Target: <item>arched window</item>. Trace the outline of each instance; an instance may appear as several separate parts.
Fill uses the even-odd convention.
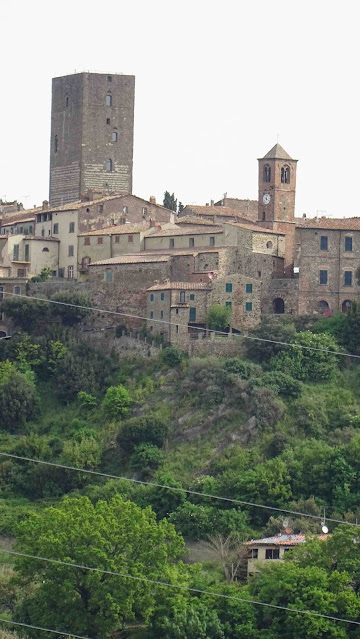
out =
[[[118,136],[117,131],[113,131],[112,134],[112,142],[117,142]]]
[[[282,298],[277,298],[273,300],[273,310],[275,314],[284,314],[285,310],[285,306],[284,301]]]
[[[58,137],[59,136],[55,135],[54,140],[54,152],[57,153],[58,151]]]
[[[42,252],[49,252],[49,248],[45,247],[42,249]]]
[[[107,159],[106,162],[106,172],[112,172],[112,161],[111,159]]]
[[[286,165],[281,168],[281,183],[288,184],[290,184],[290,167],[287,165]]]
[[[271,180],[271,169],[270,165],[266,164],[264,167],[263,172],[263,181],[266,182],[270,182]]]
[[[347,313],[350,309],[351,305],[351,301],[349,300],[344,300],[342,304],[342,311],[343,313]]]
[[[269,240],[266,244],[266,248],[268,249],[272,249],[273,245],[274,244],[270,241]]]
[[[106,101],[105,99],[106,106],[112,106],[112,96],[110,92],[108,92],[106,96]]]
[[[329,309],[329,305],[327,301],[323,300],[319,300],[317,305],[318,309],[318,311],[321,313],[325,313],[323,312]]]
[[[65,97],[65,108],[68,108],[69,104],[69,97],[67,94]]]

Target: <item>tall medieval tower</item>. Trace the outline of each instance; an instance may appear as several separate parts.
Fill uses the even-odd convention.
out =
[[[50,159],[50,206],[57,206],[78,200],[89,189],[100,191],[105,194],[132,193],[135,76],[90,73],[81,73],[72,75],[54,78],[52,84],[51,136]]]
[[[297,160],[292,159],[289,154],[277,143],[263,158],[259,159],[259,172],[258,225],[286,234],[285,249],[285,258],[284,269],[286,277],[291,277],[293,273],[295,227],[295,201]]]

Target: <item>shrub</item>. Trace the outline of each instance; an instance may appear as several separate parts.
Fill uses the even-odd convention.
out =
[[[230,358],[225,361],[223,368],[229,373],[235,374],[244,379],[248,379],[251,377],[258,377],[261,373],[261,368],[250,362],[245,361],[238,357]]]
[[[79,391],[77,395],[78,398],[82,407],[91,408],[96,406],[97,402],[96,397],[95,397],[91,394],[87,393],[83,391]]]
[[[102,403],[102,407],[104,412],[109,419],[117,419],[125,415],[129,412],[129,407],[131,403],[131,398],[129,392],[123,385],[109,387],[106,392],[105,397]]]
[[[250,358],[258,362],[266,362],[271,358],[277,356],[285,347],[281,344],[272,342],[292,342],[296,333],[294,325],[284,318],[272,317],[266,317],[255,330],[251,331],[250,335],[258,339],[250,340],[252,339],[245,340],[247,353]],[[268,341],[265,340],[274,340]]]
[[[130,464],[132,469],[141,471],[144,473],[148,473],[152,471],[157,469],[161,463],[163,459],[163,454],[161,450],[156,446],[152,444],[148,443],[142,443],[135,447],[130,459]]]
[[[12,432],[18,431],[25,422],[35,416],[38,405],[38,400],[34,384],[31,376],[18,372],[13,364],[9,362],[0,363],[0,405],[1,427]]]
[[[82,321],[85,317],[89,315],[92,304],[90,297],[86,293],[69,290],[64,290],[56,293],[50,298],[54,301],[59,302],[59,304],[51,304],[53,314],[59,317],[64,325],[69,326],[73,326]]]
[[[219,304],[215,304],[210,307],[207,313],[206,320],[206,324],[209,329],[219,331],[225,331],[229,326],[231,315],[231,307],[225,306]]]
[[[323,333],[315,334],[309,331],[305,331],[297,334],[292,342],[298,346],[290,347],[287,352],[283,352],[269,362],[269,367],[273,369],[282,371],[285,370],[293,377],[298,380],[319,382],[320,381],[327,381],[333,377],[337,369],[338,359],[334,352],[340,350],[332,335]]]
[[[177,367],[185,357],[185,353],[178,349],[174,347],[170,347],[163,349],[161,355],[162,361],[167,365],[171,367]]]
[[[145,443],[160,447],[162,446],[168,434],[168,425],[166,419],[158,413],[154,412],[144,416],[130,419],[124,423],[118,435],[117,441],[121,448],[128,453],[132,453],[135,447]]]
[[[300,396],[303,388],[302,383],[290,376],[280,371],[276,371],[274,372],[268,372],[263,374],[259,381],[263,386],[267,386],[274,389],[278,393],[283,396],[288,397],[296,398]]]

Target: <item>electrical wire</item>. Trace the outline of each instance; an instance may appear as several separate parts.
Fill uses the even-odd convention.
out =
[[[60,305],[89,311],[141,320],[148,322],[154,322],[174,326],[179,326],[184,328],[188,328],[188,324],[183,324],[161,319],[149,318],[145,316],[136,315],[118,311],[112,311],[95,307],[91,307],[42,298],[3,291],[3,295],[8,295],[19,298],[23,298],[27,300],[32,300]],[[310,346],[274,340],[241,334],[233,333],[232,336],[237,338],[275,344],[300,349],[323,352],[339,356],[360,359],[360,355],[353,354]],[[224,331],[219,331],[211,329],[206,329],[208,332],[229,337],[229,334]],[[204,333],[204,328],[192,326],[192,329]]]
[[[4,452],[0,451],[0,456],[49,466],[93,475],[113,479],[123,480],[132,483],[145,485],[157,488],[169,490],[202,497],[214,499],[220,501],[259,508],[266,510],[274,511],[294,515],[301,517],[306,517],[318,520],[322,522],[326,521],[341,524],[346,524],[358,527],[360,524],[345,521],[319,515],[310,514],[283,508],[256,503],[222,496],[214,495],[181,487],[176,487],[158,483],[115,475],[93,470],[75,467],[48,461],[36,459]]]
[[[6,623],[10,625],[20,626],[28,628],[56,634],[67,638],[69,637],[77,639],[91,639],[88,637],[82,636],[65,631],[59,631],[52,629],[42,627],[33,625],[26,623],[10,620],[0,617],[0,623]]]
[[[67,566],[113,576],[118,576],[124,578],[160,586],[172,588],[203,595],[208,595],[219,598],[227,599],[280,610],[284,610],[288,612],[324,618],[335,621],[352,624],[360,626],[360,621],[353,620],[334,616],[309,610],[303,610],[269,603],[226,594],[172,583],[150,578],[131,575],[127,573],[112,571],[75,563],[54,559],[13,551],[4,550],[0,548],[1,553],[22,556],[31,559]]]

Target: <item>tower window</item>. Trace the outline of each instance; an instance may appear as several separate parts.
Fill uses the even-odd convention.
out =
[[[106,124],[109,125],[110,125],[110,118],[106,118]]]
[[[54,142],[54,153],[57,153],[58,151],[58,137],[59,136],[55,135]]]
[[[266,213],[264,211],[262,214],[262,221],[265,221],[266,217]]]
[[[266,164],[264,167],[263,172],[263,181],[269,183],[271,180],[271,169],[270,165]]]
[[[214,236],[210,236],[210,246],[215,246],[215,238]]]
[[[68,108],[69,104],[69,97],[67,94],[65,97],[65,108]]]
[[[128,206],[123,206],[123,212],[126,216],[128,213]]]
[[[107,159],[106,162],[106,172],[112,172],[112,161],[111,159]]]
[[[109,93],[106,95],[106,99],[105,102],[106,106],[112,106],[112,97],[111,93]]]
[[[286,165],[281,168],[281,183],[288,184],[290,184],[290,167]]]
[[[117,131],[113,131],[112,134],[112,142],[117,142],[118,136]]]

